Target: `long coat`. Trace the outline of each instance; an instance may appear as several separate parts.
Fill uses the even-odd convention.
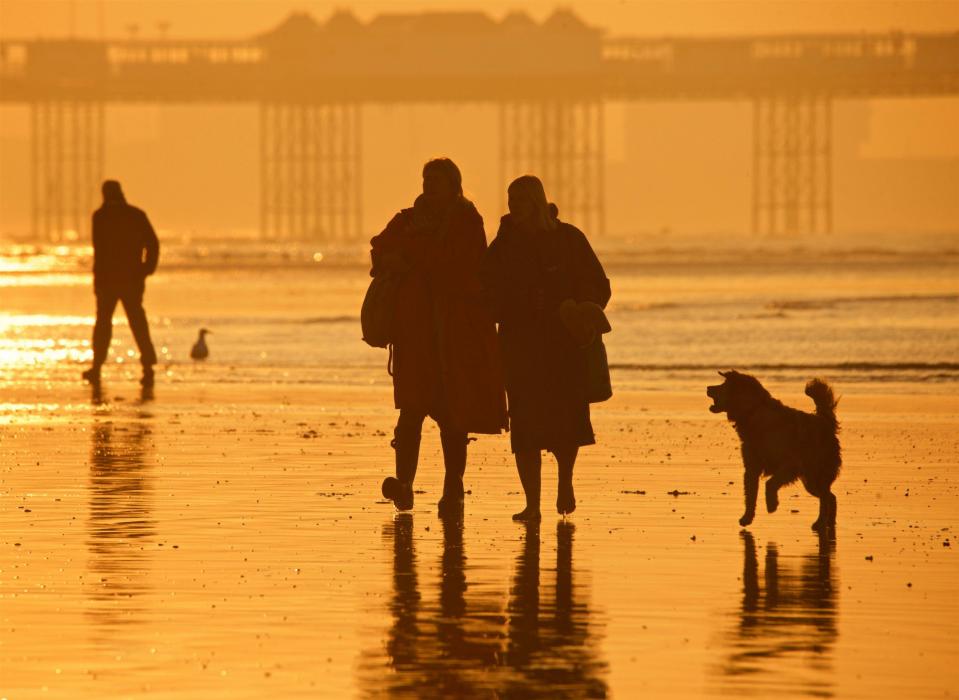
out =
[[[429,414],[456,429],[476,433],[497,433],[507,428],[505,392],[494,323],[482,299],[478,272],[487,246],[482,218],[471,203],[461,198],[454,204],[446,221],[438,230],[429,231],[415,226],[413,208],[400,211],[371,242],[373,267],[372,274],[398,257],[406,271],[397,292],[393,350],[393,377],[395,406],[400,409]]]
[[[481,273],[487,303],[499,325],[499,336],[505,372],[513,451],[519,451],[591,444],[594,440],[586,395],[586,372],[585,355],[562,324],[558,314],[559,305],[565,300],[590,301],[605,307],[611,295],[609,280],[584,234],[572,225],[559,221],[553,231],[527,232],[520,230],[508,215],[502,218],[499,232],[487,251]]]

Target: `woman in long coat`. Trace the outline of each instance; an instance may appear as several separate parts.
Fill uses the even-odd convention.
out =
[[[520,521],[540,518],[541,450],[553,452],[558,464],[557,511],[562,514],[574,512],[576,504],[571,475],[580,446],[595,443],[587,398],[585,354],[560,320],[559,307],[564,301],[591,302],[604,308],[610,297],[610,282],[582,231],[558,219],[556,207],[548,203],[541,180],[533,176],[521,176],[508,187],[509,214],[503,217],[498,233],[488,250],[483,263],[482,277],[487,301],[498,323],[509,405],[511,444],[526,498],[526,508],[512,517]]]
[[[427,415],[439,424],[445,471],[443,496],[439,504],[440,512],[455,512],[463,503],[463,478],[467,455],[468,433],[498,433],[507,427],[505,395],[493,321],[482,299],[479,270],[487,246],[482,217],[463,195],[460,170],[449,158],[428,161],[423,170],[423,192],[410,208],[400,211],[372,242],[373,275],[389,268],[403,276],[397,291],[393,333],[393,376],[395,405],[400,411],[392,443],[395,450],[395,477],[385,478],[382,491],[402,511],[413,507],[413,483],[417,468],[422,424]]]

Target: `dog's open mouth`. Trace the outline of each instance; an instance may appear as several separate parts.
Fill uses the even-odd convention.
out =
[[[725,410],[719,403],[720,396],[718,391],[719,387],[709,386],[706,392],[708,397],[712,399],[713,403],[709,407],[710,412],[715,413],[723,413]]]

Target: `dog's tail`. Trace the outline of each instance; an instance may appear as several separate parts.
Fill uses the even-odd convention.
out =
[[[838,403],[830,386],[824,381],[817,378],[809,381],[806,386],[805,391],[806,395],[812,398],[816,407],[816,414],[819,418],[828,423],[833,432],[838,431],[838,423],[835,410]]]

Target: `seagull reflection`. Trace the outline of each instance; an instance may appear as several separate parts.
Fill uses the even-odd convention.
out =
[[[606,697],[606,664],[600,661],[588,607],[579,599],[583,589],[574,583],[572,560],[573,525],[563,522],[558,525],[556,578],[547,602],[540,606],[540,540],[538,526],[526,524],[526,534],[508,597],[496,592],[495,582],[468,581],[462,515],[442,519],[443,539],[436,604],[428,593],[421,596],[412,516],[401,513],[385,529],[393,544],[393,595],[390,604],[392,624],[387,635],[386,651],[393,673],[385,676],[372,657],[365,660],[363,672],[370,684],[367,694],[415,697],[558,697]]]
[[[145,456],[147,439],[151,431],[147,424],[140,420],[127,424],[100,422],[93,426],[89,491],[88,547],[90,582],[86,590],[90,601],[89,614],[100,626],[112,628],[138,621],[143,611],[135,599],[149,590],[149,541],[156,531],[152,515],[152,472]]]
[[[741,534],[744,548],[743,595],[738,627],[731,640],[731,652],[724,666],[724,675],[745,690],[751,687],[757,692],[771,692],[775,689],[827,696],[832,694],[832,649],[838,637],[837,612],[837,583],[833,563],[835,551],[835,542],[827,537],[819,537],[817,552],[800,557],[798,568],[782,566],[777,544],[767,543],[762,584],[759,575],[759,561],[753,536],[744,530]]]

